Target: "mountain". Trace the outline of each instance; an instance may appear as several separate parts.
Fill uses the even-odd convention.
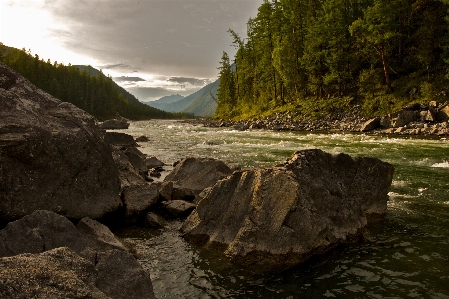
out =
[[[131,103],[140,105],[141,104],[142,104],[136,97],[120,86],[114,82],[115,87],[124,97],[126,99]],[[75,65],[73,66],[77,68],[81,71],[79,72],[83,72],[86,70],[90,75],[95,76],[102,76],[106,77],[102,72],[90,66],[82,65]],[[153,108],[157,108],[159,107],[155,107]]]
[[[145,104],[150,106],[161,110],[166,110],[164,109],[167,104],[169,104],[182,100],[184,97],[178,94],[175,95],[165,96],[155,101],[143,102]]]
[[[214,82],[207,85],[197,92],[200,93],[196,97],[186,108],[181,111],[183,112],[193,114],[196,116],[208,117],[214,115],[217,105],[216,99],[217,97],[217,92],[219,85],[219,79]]]
[[[196,92],[175,102],[168,103],[168,101],[176,98],[176,95],[165,97],[153,102],[144,102],[148,105],[168,112],[185,112],[199,116],[203,117],[212,116],[215,112],[217,105],[216,101],[212,98],[217,96],[217,91],[219,84],[219,79],[205,86]],[[181,97],[180,95],[177,96]]]

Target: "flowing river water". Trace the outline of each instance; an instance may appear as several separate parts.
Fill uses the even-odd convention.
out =
[[[335,154],[343,152],[355,156],[372,156],[393,164],[395,169],[385,221],[372,230],[365,242],[341,247],[287,271],[279,273],[254,273],[231,264],[223,255],[196,247],[184,241],[179,234],[180,221],[171,221],[164,229],[128,228],[115,232],[126,242],[134,245],[142,265],[150,271],[155,293],[158,298],[449,298],[449,141],[444,138],[433,138],[394,136],[379,136],[360,134],[261,131],[237,131],[227,128],[206,128],[176,121],[151,120],[132,123],[126,132],[136,137],[146,135],[150,142],[139,143],[141,152],[158,158],[168,164],[187,156],[201,156],[217,158],[229,163],[237,163],[243,167],[267,166],[283,162],[297,150],[316,148]]]

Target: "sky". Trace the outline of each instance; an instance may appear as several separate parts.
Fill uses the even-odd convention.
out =
[[[250,17],[255,17],[263,0],[0,0],[0,42],[7,46],[28,50],[47,61],[76,65],[90,65],[111,76],[113,80],[133,94],[141,101],[155,100],[165,96],[174,94],[189,95],[217,79],[219,62],[225,50],[232,58],[235,52],[230,34],[226,31],[231,28],[243,38],[246,36],[246,24]]]

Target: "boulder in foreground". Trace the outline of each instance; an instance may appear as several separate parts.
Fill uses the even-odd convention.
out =
[[[82,258],[66,247],[62,247],[39,254],[22,254],[14,257],[0,258],[0,298],[47,298],[106,299],[110,298],[94,285],[98,275],[94,265]]]
[[[73,219],[81,219],[85,217],[97,219],[116,211],[121,207],[118,176],[109,145],[105,143],[103,131],[99,129],[94,118],[82,110],[69,103],[62,102],[39,89],[17,73],[5,65],[0,63],[0,95],[0,226],[41,209],[49,210]]]
[[[129,298],[133,299],[154,298],[150,276],[107,227],[96,221],[88,218],[81,219],[76,227],[66,218],[49,211],[37,211],[32,214],[10,223],[0,233],[0,298],[108,298],[115,299]]]
[[[391,184],[394,167],[375,158],[352,158],[346,154],[332,155],[316,149],[296,152],[282,167],[254,169],[239,171],[217,182],[200,202],[181,228],[185,238],[200,245],[221,250],[233,260],[244,265],[257,265],[266,269],[277,269],[286,268],[303,262],[314,255],[321,254],[338,245],[349,242],[361,235],[368,222],[386,213],[389,188]]]

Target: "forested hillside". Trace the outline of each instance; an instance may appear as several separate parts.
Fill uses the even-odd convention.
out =
[[[0,43],[0,61],[14,69],[38,87],[62,101],[69,102],[86,111],[100,120],[103,120],[115,117],[117,113],[124,117],[134,120],[148,119],[153,118],[174,118],[186,116],[186,114],[178,113],[170,113],[156,109],[130,99],[131,95],[115,84],[111,78],[104,75],[101,71],[95,76],[96,70],[89,67],[80,68],[69,64],[66,66],[57,62],[51,63],[49,58],[46,62],[37,55],[32,56],[30,52],[24,49],[20,50],[6,46]]]
[[[206,117],[210,117],[214,115],[217,105],[216,99],[217,95],[217,92],[219,84],[219,80],[217,80],[205,86],[194,94],[185,98],[194,97],[194,100],[184,109],[181,111],[183,112],[196,115],[197,116]]]
[[[242,38],[230,28],[230,33],[237,51],[235,57],[231,58],[224,51],[220,64],[220,85],[218,91],[219,104],[216,113],[216,117],[227,117],[244,118],[274,111],[294,110],[317,117],[334,110],[341,110],[360,105],[364,114],[371,115],[387,113],[411,102],[422,102],[431,100],[448,101],[448,87],[447,71],[449,58],[448,25],[448,1],[422,0],[265,0],[258,10],[258,15],[247,22],[247,38]]]

